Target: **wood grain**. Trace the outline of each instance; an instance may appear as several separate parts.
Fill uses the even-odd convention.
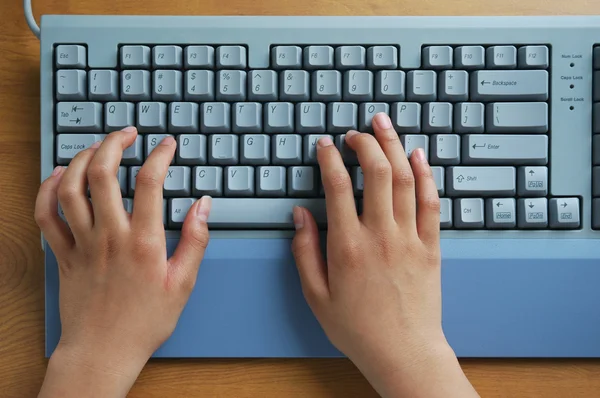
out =
[[[28,29],[23,18],[20,0],[2,0],[0,8],[0,127],[0,397],[32,397],[36,395],[43,378],[47,362],[44,357],[44,335],[43,264],[39,233],[32,216],[39,179],[39,45]],[[354,366],[347,360],[159,360],[149,363],[131,392],[130,397],[372,397],[377,396]],[[219,15],[477,15],[600,14],[600,3],[594,0],[508,0],[500,1],[464,0],[397,0],[388,2],[381,0],[261,0],[190,0],[183,2],[159,0],[34,0],[34,14],[120,14]],[[600,395],[600,362],[576,360],[519,361],[513,360],[463,360],[462,364],[469,378],[484,397],[591,397]]]

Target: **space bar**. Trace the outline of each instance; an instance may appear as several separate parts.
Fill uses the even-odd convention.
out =
[[[325,199],[299,198],[213,198],[212,205],[208,221],[209,229],[294,229],[293,214],[293,207],[298,206],[304,207],[311,211],[317,223],[322,226],[326,224],[326,210]]]

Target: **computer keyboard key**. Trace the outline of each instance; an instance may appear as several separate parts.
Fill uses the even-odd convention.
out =
[[[227,166],[225,169],[225,185],[224,190],[225,196],[247,197],[254,196],[255,190],[255,171],[253,167],[247,166]]]
[[[297,165],[302,164],[302,136],[295,134],[281,134],[272,136],[271,142],[272,148],[272,163],[276,165]]]
[[[594,135],[592,138],[592,164],[595,166],[600,166],[600,135]]]
[[[453,211],[452,200],[448,198],[440,198],[440,229],[448,229],[453,227]]]
[[[362,197],[364,189],[364,175],[361,166],[353,166],[350,173],[352,183],[353,191],[355,196]]]
[[[358,127],[357,123],[358,113],[358,104],[347,102],[334,102],[327,104],[327,132],[332,133],[345,133],[349,130],[356,130]]]
[[[88,148],[93,144],[104,139],[106,135],[102,134],[60,134],[56,136],[56,162],[60,165],[67,165],[79,152]]]
[[[215,62],[214,60],[215,56],[215,52],[213,46],[199,45],[197,46],[186,46],[184,50],[184,67],[187,69],[210,69],[214,68]]]
[[[316,174],[315,168],[308,166],[294,166],[287,168],[287,192],[288,196],[297,197],[308,197],[317,195]]]
[[[462,143],[462,163],[472,165],[484,164],[491,165],[544,165],[548,164],[549,150],[548,136],[540,134],[532,135],[512,135],[475,134],[463,136]]]
[[[245,101],[246,97],[246,72],[238,70],[221,70],[217,72],[217,77],[216,100],[219,101]]]
[[[192,192],[194,196],[200,197],[205,195],[212,196],[223,196],[223,171],[222,167],[214,166],[196,166],[193,170],[193,181]]]
[[[407,75],[407,100],[412,101],[427,102],[436,101],[437,97],[437,75],[435,71],[425,70],[418,70],[416,71],[409,71]]]
[[[153,73],[153,88],[152,99],[158,101],[179,101],[183,98],[182,89],[182,72],[178,70],[155,70]]]
[[[242,46],[218,46],[216,54],[216,63],[218,69],[242,69],[246,68],[247,64],[247,54],[246,47]]]
[[[549,227],[552,229],[578,229],[580,226],[580,205],[579,198],[571,197],[569,198],[551,198],[549,201]]]
[[[105,119],[104,126],[105,132],[111,132],[120,130],[126,127],[135,125],[135,105],[130,102],[109,102],[104,104],[104,111]]]
[[[345,134],[341,134],[334,137],[336,138],[334,140],[336,146],[340,152],[345,165],[350,166],[358,165],[358,159],[356,154],[345,142]]]
[[[180,228],[182,227],[188,212],[192,205],[195,203],[196,199],[192,198],[174,198],[169,200],[169,215],[168,226],[171,228]]]
[[[151,89],[150,84],[151,76],[149,71],[145,70],[126,70],[121,73],[121,100],[126,101],[149,101],[151,98]]]
[[[317,143],[321,138],[325,137],[329,137],[333,142],[333,136],[325,134],[312,134],[308,135],[305,135],[303,141],[303,160],[304,164],[317,164],[317,153],[316,155],[317,147]]]
[[[153,68],[158,69],[163,68],[167,68],[180,69],[182,66],[182,48],[178,46],[170,45],[161,45],[153,47],[152,54]]]
[[[203,165],[207,163],[207,139],[205,135],[195,134],[181,134],[177,136],[177,142],[176,163],[182,165]]]
[[[253,101],[259,101],[263,102],[270,101],[278,101],[278,79],[277,72],[270,70],[255,70],[248,73],[248,100]]]
[[[445,195],[445,169],[442,167],[436,166],[432,166],[431,168],[433,177],[437,188],[438,194],[440,197]]]
[[[88,97],[90,101],[116,101],[119,99],[118,88],[118,72],[114,70],[90,70],[88,73],[88,80],[89,92]]]
[[[398,102],[393,104],[392,103],[391,114],[391,118],[393,126],[398,133],[421,133],[421,104],[416,102]]]
[[[286,168],[281,166],[261,166],[256,169],[256,177],[257,181],[256,188],[256,194],[260,197],[282,197],[286,195]]]
[[[378,113],[385,113],[389,115],[389,104],[385,103],[368,102],[359,104],[359,115],[358,126],[360,132],[366,132],[373,133],[372,121],[373,117]]]
[[[455,134],[440,134],[431,136],[430,143],[431,141],[431,155],[429,161],[431,165],[459,165],[461,158],[460,136]]]
[[[128,180],[129,184],[129,195],[133,197],[135,193],[136,179],[138,173],[141,168],[141,166],[131,166],[133,167],[129,167],[129,176]]]
[[[166,137],[171,136],[171,134],[148,134],[144,136],[145,140],[145,154],[147,158],[150,154]],[[173,159],[172,163],[175,160]]]
[[[597,166],[592,168],[592,195],[595,197],[600,197],[600,167]]]
[[[593,85],[594,85],[592,90],[593,92],[593,101],[600,101],[600,71],[595,71],[593,75]]]
[[[542,229],[548,227],[548,202],[546,198],[519,198],[517,204],[517,227],[521,229]]]
[[[132,214],[133,210],[133,199],[131,198],[122,198],[123,207],[127,213]]]
[[[596,230],[600,229],[600,198],[594,198],[592,202],[592,227],[595,231]]]
[[[463,198],[454,200],[454,226],[458,229],[483,229],[485,224],[484,215],[485,217],[484,208],[484,200],[479,198]]]
[[[99,132],[103,132],[103,121],[102,117],[103,109],[103,105],[98,102],[58,102],[56,105],[56,118],[57,122],[56,131],[60,133],[67,132],[88,133]]]
[[[270,141],[270,136],[263,134],[250,134],[241,136],[240,159],[241,157],[240,164],[257,165],[269,165],[271,148]]]
[[[593,123],[593,133],[596,134],[600,134],[600,102],[598,103],[593,104],[593,111],[592,109],[593,117],[592,115]],[[600,76],[598,80],[599,82],[600,80]]]
[[[294,104],[287,102],[272,102],[264,104],[264,132],[269,133],[290,133],[294,132],[295,125],[294,120]]]
[[[516,68],[517,64],[517,51],[515,46],[493,46],[486,49],[486,64],[487,68],[492,69],[507,69]]]
[[[548,168],[543,166],[523,166],[518,168],[517,183],[518,181],[517,191],[517,195],[523,197],[542,197],[548,195]]]
[[[127,167],[121,166],[120,165],[117,171],[117,180],[118,180],[121,191],[121,195],[123,196],[127,195],[128,189],[127,180],[127,176],[128,172]]]
[[[300,69],[302,66],[302,49],[297,46],[277,46],[272,48],[271,55],[271,64],[273,68],[281,70],[282,69]]]
[[[593,51],[593,63],[594,69],[599,70],[600,70],[600,46],[596,46]]]
[[[484,118],[484,104],[472,102],[465,102],[454,105],[454,131],[458,133],[483,133],[485,121]]]
[[[311,82],[312,82],[311,99],[313,101],[320,101],[324,102],[339,101],[342,99],[342,76],[340,72],[335,70],[318,70],[312,73]]]
[[[397,69],[399,60],[398,49],[394,46],[373,46],[368,48],[367,53],[367,67],[370,69]]]
[[[523,46],[518,49],[518,68],[529,69],[533,68],[540,69],[547,69],[549,66],[549,51],[547,46]]]
[[[55,64],[56,69],[64,68],[81,69],[86,68],[87,64],[87,54],[86,47],[78,45],[60,45],[56,47],[55,53],[56,55]]]
[[[344,73],[343,94],[344,101],[364,102],[373,100],[373,72],[366,70],[351,70]]]
[[[199,131],[198,120],[198,104],[193,102],[173,102],[169,104],[169,118],[168,128],[170,132],[177,133],[194,133]]]
[[[335,68],[340,70],[353,69],[364,69],[366,66],[366,51],[364,47],[360,46],[340,46],[335,49]]]
[[[481,46],[461,46],[456,48],[454,52],[455,60],[455,68],[460,69],[485,69],[485,49]]]
[[[515,228],[517,223],[516,212],[516,202],[514,198],[509,198],[493,199],[491,198],[486,200],[485,206],[486,212],[486,228],[493,229],[510,229]]]
[[[324,103],[316,102],[304,102],[296,104],[296,132],[301,133],[324,133],[326,129],[326,123],[325,119],[326,107]]]
[[[304,69],[332,69],[334,66],[334,49],[330,46],[308,46],[304,48]]]
[[[200,111],[200,131],[203,133],[227,133],[231,131],[231,119],[230,115],[231,111],[231,107],[230,103],[224,102],[206,102],[201,104]]]
[[[513,197],[516,193],[516,171],[514,167],[486,167],[488,166],[476,167],[453,166],[446,168],[446,194],[451,197],[462,196],[462,197],[469,196],[488,197],[492,196],[499,197]]]
[[[308,72],[304,70],[287,70],[280,74],[280,92],[279,99],[282,101],[292,101],[297,102],[310,100],[310,76]]]
[[[144,144],[143,146],[144,137],[139,134],[133,144],[124,150],[122,156],[121,160],[121,164],[126,165],[142,165],[144,158]]]
[[[210,70],[189,70],[185,72],[184,97],[185,101],[196,101],[200,102],[205,101],[214,101],[215,97],[214,82],[214,72]]]
[[[375,101],[389,102],[404,101],[406,96],[406,76],[404,71],[398,70],[384,70],[377,72],[375,82]]]
[[[262,104],[255,102],[240,102],[234,104],[232,119],[232,132],[237,133],[257,133],[262,132]]]
[[[168,170],[164,183],[163,190],[163,194],[165,197],[186,196],[191,196],[191,171],[189,166],[171,166]]]
[[[470,83],[471,97],[471,101],[547,101],[549,97],[549,76],[546,70],[481,70],[471,73]]]
[[[453,66],[453,51],[452,47],[448,46],[428,46],[423,49],[423,67],[426,69],[451,69]]]
[[[167,107],[165,103],[161,102],[139,102],[137,105],[137,128],[139,132],[167,132]]]
[[[237,165],[239,160],[238,156],[239,154],[238,136],[231,134],[215,134],[209,136],[208,157],[208,163],[211,165]]]
[[[136,45],[127,45],[121,47],[120,52],[120,65],[122,69],[140,68],[141,69],[149,69],[151,64],[150,56],[151,52],[150,48],[148,46]]]
[[[490,133],[544,133],[548,132],[548,104],[544,102],[517,102],[515,103],[491,103],[486,105],[486,131]]]
[[[86,83],[87,79],[86,72],[82,70],[70,69],[64,69],[56,71],[56,99],[59,101],[77,101],[81,100],[83,101],[87,100],[87,90]]]
[[[452,104],[445,102],[430,102],[423,105],[423,122],[422,131],[425,133],[448,133],[452,132],[453,126],[453,111]]]
[[[424,149],[426,159],[430,158],[429,157],[429,136],[422,134],[414,135],[401,135],[400,137],[402,145],[408,158],[412,155],[412,153],[416,148],[420,148]]]
[[[440,73],[439,80],[438,99],[441,101],[448,101],[455,102],[468,100],[469,92],[469,77],[467,71],[456,70],[452,71],[444,71]]]

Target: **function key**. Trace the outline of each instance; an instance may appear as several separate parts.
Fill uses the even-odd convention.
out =
[[[448,46],[429,46],[424,48],[423,53],[423,63],[425,68],[442,69],[451,69],[453,66],[453,49]]]
[[[177,46],[166,45],[164,46],[155,46],[153,49],[153,68],[182,68],[182,51],[181,47]]]
[[[544,46],[524,46],[519,48],[518,53],[518,64],[519,68],[526,68],[547,69],[549,65],[549,54],[548,47]]]
[[[83,69],[87,66],[86,55],[86,49],[84,46],[76,45],[59,45],[56,49],[56,59],[55,64],[56,68],[62,68]]]
[[[457,68],[470,69],[481,69],[485,68],[485,49],[481,46],[461,46],[456,49],[454,53],[455,63]]]
[[[309,46],[304,49],[304,65],[306,69],[332,69],[334,65],[334,51],[332,47],[328,46]]]
[[[398,49],[393,46],[373,46],[368,48],[367,53],[367,64],[368,68],[373,69],[396,69],[398,66]]]
[[[487,48],[486,53],[486,61],[488,68],[493,69],[509,69],[516,68],[517,64],[517,49],[513,46],[495,46]]]
[[[600,70],[600,46],[596,46],[594,49],[593,54],[593,61],[594,69]]]
[[[277,46],[272,49],[271,55],[271,60],[273,68],[278,69],[300,69],[302,66],[302,49],[297,46]]]
[[[242,69],[246,68],[247,64],[247,55],[246,48],[242,46],[221,46],[217,48],[216,58],[217,68],[222,69],[226,68],[231,69]]]
[[[120,62],[121,68],[126,69],[131,69],[135,68],[144,69],[149,69],[151,64],[150,59],[150,49],[148,46],[134,45],[130,45],[121,47],[120,54]]]
[[[358,46],[342,46],[336,48],[335,52],[336,64],[336,69],[350,69],[354,68],[359,69],[365,68],[366,64],[365,60],[366,56],[366,51],[364,47]]]
[[[203,46],[187,46],[184,50],[184,62],[185,68],[194,69],[210,69],[214,67],[214,48],[210,46],[201,45]]]

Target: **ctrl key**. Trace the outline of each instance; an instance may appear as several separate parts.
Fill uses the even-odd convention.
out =
[[[580,227],[580,213],[579,198],[572,198],[553,198],[549,200],[550,215],[550,228],[555,229],[576,229]]]
[[[88,148],[96,142],[104,140],[106,134],[59,134],[56,138],[56,162],[60,165],[67,165],[79,152]]]
[[[454,200],[454,226],[458,229],[484,229],[484,201],[480,198],[468,198],[466,199],[458,199]]]

